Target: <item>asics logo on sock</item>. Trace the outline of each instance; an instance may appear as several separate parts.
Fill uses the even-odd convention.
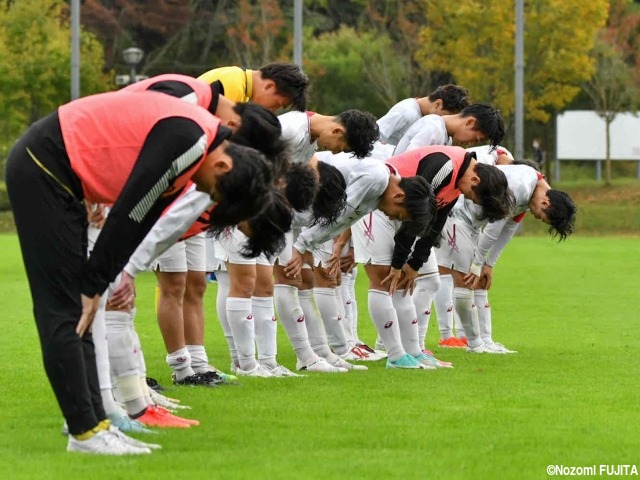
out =
[[[425,315],[429,315],[431,314],[431,310],[429,309],[428,308],[425,312]]]
[[[304,315],[302,315],[298,317],[296,321],[298,322],[296,323],[300,323],[304,322],[305,318]]]
[[[348,305],[349,305],[353,302],[350,300],[349,300],[345,303]]]
[[[179,357],[175,360],[179,363],[185,363],[187,361],[187,357]]]
[[[484,306],[486,308],[490,308],[490,306],[487,302]]]
[[[253,320],[253,316],[254,315],[250,314],[245,318],[248,320]]]
[[[412,322],[410,323],[414,325],[418,323],[418,319],[416,318],[414,318]]]
[[[388,321],[384,326],[385,329],[391,328],[393,324],[393,321]]]
[[[341,321],[342,319],[343,318],[339,315],[337,318],[337,321]]]
[[[453,310],[453,306],[449,306],[447,309],[447,313],[451,312]]]
[[[276,317],[274,316],[273,315],[271,320],[275,322],[276,321],[277,321]]]

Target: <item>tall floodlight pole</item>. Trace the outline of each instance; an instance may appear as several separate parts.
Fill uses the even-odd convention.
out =
[[[520,160],[524,158],[524,82],[524,0],[515,0],[516,33],[515,44],[515,101],[514,120],[515,142],[515,158]]]
[[[302,68],[303,59],[302,58],[302,36],[303,14],[303,0],[294,0],[294,34],[293,57],[293,62],[301,68]]]
[[[71,87],[70,92],[71,100],[79,98],[80,94],[80,0],[71,0],[71,73]]]

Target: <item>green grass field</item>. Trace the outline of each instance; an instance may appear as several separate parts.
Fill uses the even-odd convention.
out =
[[[78,478],[97,479],[406,479],[547,479],[547,465],[578,466],[640,464],[640,439],[638,406],[640,350],[638,238],[572,238],[560,245],[544,237],[518,237],[510,243],[497,267],[491,294],[495,339],[520,352],[511,356],[473,355],[460,351],[434,349],[439,335],[433,317],[427,341],[439,357],[455,362],[455,370],[421,371],[385,370],[383,362],[371,365],[369,371],[334,375],[318,374],[298,379],[242,379],[242,386],[212,389],[180,388],[169,393],[193,408],[188,415],[201,421],[201,426],[184,431],[165,430],[152,438],[165,448],[145,458],[106,458],[65,453],[66,439],[58,433],[63,422],[42,368],[28,290],[15,234],[0,235],[0,287],[2,295],[0,418],[0,479]],[[146,274],[138,280],[138,326],[151,376],[168,385],[170,372],[164,363],[164,349],[153,315],[154,278]],[[207,293],[208,322],[207,347],[213,364],[228,369],[228,352],[214,313],[215,283]],[[367,315],[365,277],[359,276],[360,337],[372,343],[375,335]],[[296,362],[281,328],[279,332],[280,362],[292,368]]]

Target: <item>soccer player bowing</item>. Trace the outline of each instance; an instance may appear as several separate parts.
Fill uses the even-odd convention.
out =
[[[150,449],[131,445],[131,439],[109,425],[100,396],[90,327],[102,294],[166,207],[178,196],[190,179],[218,202],[221,224],[233,225],[260,212],[271,188],[271,171],[262,154],[252,149],[224,142],[229,132],[206,110],[165,95],[145,95],[114,92],[86,97],[66,104],[33,125],[15,144],[7,160],[6,181],[31,292],[46,372],[69,428],[68,450],[99,454],[149,453]],[[86,254],[87,222],[84,201],[114,205],[89,259]],[[253,195],[243,195],[249,185]]]

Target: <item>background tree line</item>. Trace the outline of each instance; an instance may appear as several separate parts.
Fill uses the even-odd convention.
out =
[[[423,96],[441,83],[456,82],[469,88],[473,100],[494,103],[511,125],[514,106],[514,67],[515,17],[513,0],[324,0],[304,1],[304,68],[312,80],[311,108],[324,113],[335,113],[348,108],[366,109],[379,116],[398,100],[411,96]],[[120,52],[130,46],[142,47],[146,56],[137,73],[151,75],[173,71],[196,76],[218,65],[257,67],[274,60],[291,61],[293,46],[293,0],[83,0],[81,7],[82,44],[81,51],[81,95],[116,89],[115,74],[128,72]],[[545,145],[554,145],[553,115],[569,108],[597,109],[605,115],[635,107],[640,84],[640,4],[630,0],[592,0],[588,2],[567,2],[563,0],[526,0],[525,5],[525,146],[536,136]],[[0,161],[20,133],[31,123],[70,99],[70,46],[69,1],[59,0],[4,0],[0,13],[4,28],[0,33]],[[506,147],[512,147],[513,137],[507,138]]]

